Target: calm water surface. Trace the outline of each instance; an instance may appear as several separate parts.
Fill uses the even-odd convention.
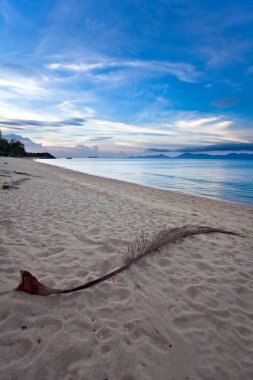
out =
[[[188,194],[202,196],[247,204],[253,206],[253,160],[226,160],[174,159],[170,160],[160,159],[103,159],[99,158],[95,159],[82,158],[78,159],[72,159],[38,160],[38,161],[98,176],[126,181],[153,187],[177,191]]]

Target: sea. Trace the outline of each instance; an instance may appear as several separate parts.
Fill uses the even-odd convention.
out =
[[[216,199],[248,205],[253,207],[253,160],[248,160],[202,159],[151,159],[125,158],[121,159],[93,158],[73,158],[71,159],[59,158],[55,159],[37,160],[37,161],[97,176],[125,181],[139,184],[155,188],[170,190],[186,194]]]

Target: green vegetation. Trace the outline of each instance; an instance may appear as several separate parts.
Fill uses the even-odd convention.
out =
[[[0,131],[0,156],[22,157],[43,158],[56,158],[50,154],[46,152],[42,153],[34,153],[26,152],[24,144],[20,141],[14,139],[8,140],[4,138],[3,138],[1,130]]]
[[[17,140],[11,139],[12,140],[8,140],[2,137],[2,133],[0,129],[0,156],[7,156],[18,157],[22,157],[26,156],[27,153],[26,153],[24,144],[21,142]]]

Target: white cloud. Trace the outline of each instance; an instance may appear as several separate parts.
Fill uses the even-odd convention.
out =
[[[95,111],[90,107],[87,106],[82,109],[77,108],[75,103],[74,101],[66,100],[61,103],[55,106],[55,108],[58,108],[64,116],[66,119],[66,116],[73,118],[75,117],[80,118],[87,118],[92,117],[95,115]]]
[[[31,75],[23,75],[19,73],[14,70],[9,70],[5,68],[0,68],[0,90],[5,95],[5,99],[12,98],[18,98],[22,97],[22,99],[28,98],[32,99],[37,98],[44,98],[48,97],[50,92],[46,87],[46,81],[40,76],[35,77]]]
[[[52,63],[45,66],[51,70],[58,70],[62,71],[83,72],[91,74],[97,79],[106,80],[106,79],[111,80],[112,76],[109,69],[126,70],[137,70],[140,75],[149,75],[153,76],[166,75],[171,75],[177,77],[179,80],[187,82],[195,82],[198,78],[199,74],[194,66],[187,63],[160,61],[146,61],[140,60],[130,61],[102,59],[102,61],[90,63],[86,62],[76,63]]]
[[[35,120],[44,122],[48,122],[51,120],[57,121],[61,119],[57,114],[52,111],[50,113],[49,109],[46,113],[44,109],[42,109],[33,107],[29,107],[29,104],[21,102],[10,102],[0,100],[0,121],[25,120]]]
[[[194,117],[191,119],[184,119],[178,120],[177,124],[178,128],[182,129],[186,129],[188,130],[191,128],[195,129],[195,130],[200,127],[202,128],[206,126],[206,125],[208,126],[214,122],[218,122],[216,121],[219,120],[219,117],[214,117],[198,118]]]
[[[88,146],[80,144],[72,147],[65,146],[54,146],[46,147],[50,152],[52,154],[56,156],[57,157],[68,157],[70,156],[74,158],[84,157],[98,155],[98,147],[96,146]]]
[[[5,134],[4,137],[8,139],[15,139],[20,141],[24,143],[25,147],[27,152],[45,152],[46,150],[46,148],[40,143],[36,143],[30,139],[28,138],[23,137],[22,135],[10,134]]]
[[[179,80],[187,82],[194,82],[198,79],[199,74],[193,65],[185,63],[176,62],[156,61],[132,61],[134,62],[129,62],[129,66],[148,70],[155,73],[169,74],[174,76],[178,78]]]
[[[233,128],[234,122],[224,116],[215,116],[203,115],[196,113],[183,113],[179,112],[171,113],[165,120],[144,125],[140,125],[132,123],[119,122],[96,117],[93,110],[88,108],[81,110],[76,109],[73,103],[67,101],[58,105],[58,116],[43,113],[37,114],[22,112],[17,108],[14,113],[9,107],[5,108],[5,118],[1,117],[2,121],[12,122],[16,115],[16,119],[21,121],[21,125],[25,130],[21,133],[28,137],[32,137],[37,142],[42,142],[44,146],[55,146],[55,140],[59,146],[74,146],[77,144],[82,144],[89,145],[92,139],[100,138],[100,145],[114,148],[118,145],[148,147],[152,144],[157,146],[167,144],[196,144],[205,142],[232,141],[247,141],[247,131],[240,130]],[[38,141],[36,137],[39,123],[41,123],[40,130],[40,139]],[[7,131],[13,129],[13,123],[8,129],[8,125],[4,124],[3,131]],[[13,119],[7,117],[12,113]],[[3,109],[0,102],[1,111]],[[110,138],[102,139],[109,136]]]
[[[238,141],[238,132],[229,127],[232,127],[234,123],[231,119],[224,116],[198,117],[198,115],[190,114],[187,119],[185,115],[180,119],[176,120],[174,124],[176,130],[181,131],[183,138],[185,138],[185,144],[187,144],[187,138],[190,140],[189,143],[196,143],[202,140],[204,135],[205,141]]]
[[[114,65],[113,63],[109,64],[109,63],[106,65],[102,63],[84,64],[86,63],[80,64],[66,64],[56,63],[53,63],[46,65],[46,67],[52,70],[65,70],[63,71],[86,72],[91,71],[95,69],[102,69],[107,66],[108,67],[113,67]]]

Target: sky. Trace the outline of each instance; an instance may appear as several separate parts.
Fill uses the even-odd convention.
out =
[[[220,153],[253,151],[253,0],[247,0],[120,0],[0,0],[0,129],[7,138],[18,136],[30,151],[48,151],[58,156],[84,157],[95,154],[102,157],[122,157],[130,155],[145,155],[165,153],[196,152]]]

